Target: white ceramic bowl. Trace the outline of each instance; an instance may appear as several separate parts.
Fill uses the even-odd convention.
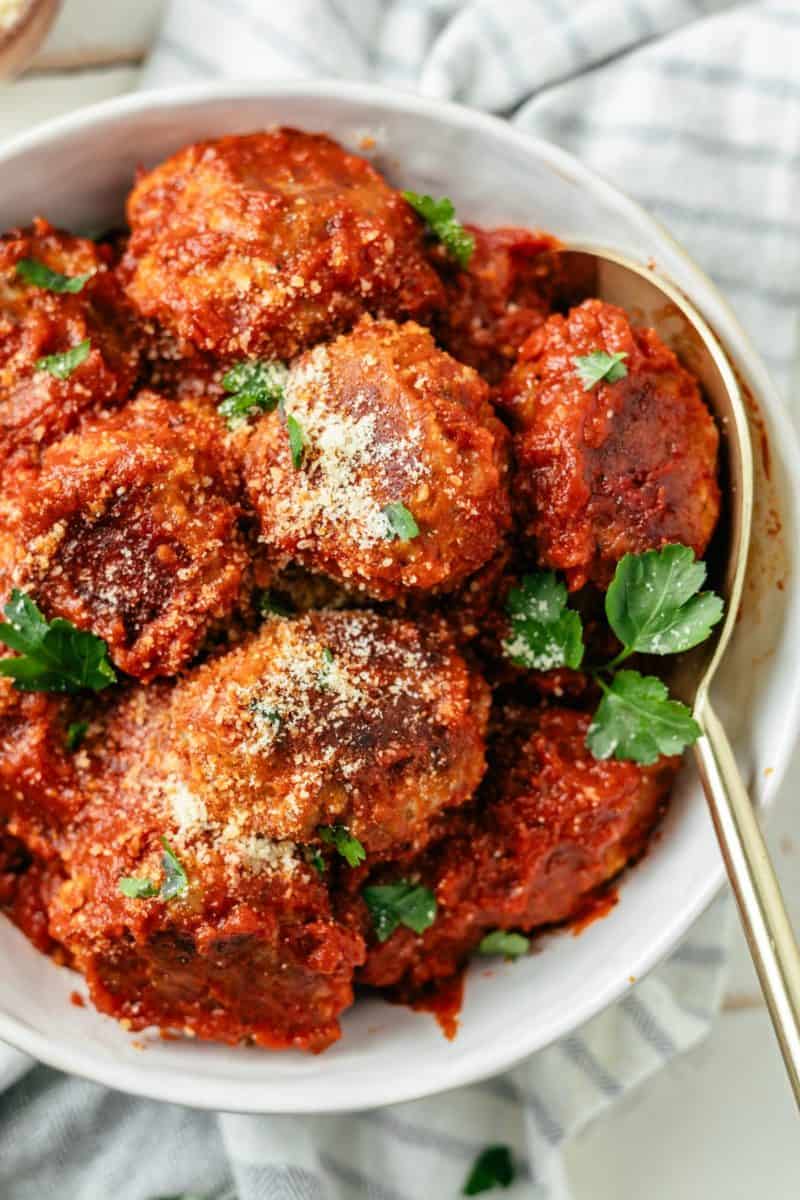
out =
[[[768,805],[786,765],[797,732],[800,695],[800,608],[792,560],[800,514],[800,465],[793,432],[762,365],[722,297],[659,225],[631,201],[556,147],[514,131],[503,122],[465,109],[361,85],[324,83],[204,87],[140,94],[83,110],[17,139],[0,152],[0,228],[27,221],[38,212],[75,231],[117,222],[136,166],[150,166],[189,141],[283,123],[328,132],[356,150],[367,133],[376,139],[370,154],[396,184],[454,198],[460,215],[486,225],[519,223],[546,228],[562,238],[602,243],[653,264],[685,291],[725,343],[747,392],[756,398],[772,446],[769,478],[761,469],[750,587],[718,691],[757,802]],[[53,1065],[130,1092],[199,1107],[268,1113],[350,1110],[418,1097],[491,1075],[566,1033],[613,1001],[669,951],[714,895],[724,874],[696,774],[685,768],[666,822],[645,859],[624,878],[618,907],[577,937],[567,932],[544,939],[540,953],[511,965],[471,968],[459,1035],[446,1042],[432,1018],[373,1000],[361,1002],[344,1018],[344,1038],[321,1057],[132,1037],[107,1018],[69,1002],[80,981],[35,952],[11,925],[0,918],[0,1038]],[[773,533],[778,511],[783,532]]]

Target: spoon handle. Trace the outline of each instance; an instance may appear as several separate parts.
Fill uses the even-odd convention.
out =
[[[737,902],[743,927],[781,1050],[796,1102],[800,1108],[800,953],[786,910],[780,887],[751,801],[743,782],[726,733],[707,700],[696,715],[704,731],[695,745],[695,755],[722,853]]]

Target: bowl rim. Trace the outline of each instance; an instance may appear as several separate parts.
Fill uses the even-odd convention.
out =
[[[498,117],[459,104],[369,83],[323,79],[302,81],[205,83],[143,90],[96,103],[42,123],[0,145],[0,168],[10,157],[40,149],[63,134],[81,133],[151,109],[183,109],[210,101],[277,100],[294,97],[344,100],[447,122],[451,127],[472,129],[535,156],[554,170],[628,215],[632,225],[646,237],[656,237],[682,259],[693,289],[688,298],[705,292],[725,313],[759,405],[765,410],[788,477],[800,478],[800,446],[785,403],[781,400],[760,357],[726,299],[671,234],[637,202],[565,150]],[[628,985],[627,979],[609,978],[599,987],[588,990],[563,1013],[538,1026],[529,1043],[487,1046],[480,1054],[456,1057],[434,1082],[419,1073],[418,1081],[393,1088],[367,1071],[360,1075],[360,1095],[320,1100],[310,1082],[308,1103],[282,1103],[273,1091],[267,1108],[258,1100],[258,1083],[169,1072],[141,1072],[132,1061],[86,1049],[94,1043],[60,1046],[16,1018],[0,1010],[0,1040],[53,1067],[131,1094],[201,1109],[255,1114],[355,1112],[387,1104],[409,1101],[482,1080],[507,1069],[575,1029],[618,999]],[[629,961],[630,973],[639,981],[664,959],[717,894],[726,876],[721,858],[691,903],[673,911],[658,935]],[[786,773],[800,725],[800,671],[783,698],[785,734],[777,752],[771,755],[772,772],[762,786],[762,807],[769,808]],[[800,640],[800,599],[793,571],[786,585],[785,627]],[[794,527],[800,528],[800,489],[793,489],[788,502]],[[236,1089],[248,1096],[237,1102]]]

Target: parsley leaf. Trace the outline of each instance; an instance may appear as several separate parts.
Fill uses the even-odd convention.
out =
[[[448,252],[463,270],[467,268],[475,246],[475,239],[455,217],[455,210],[451,200],[447,196],[435,201],[430,195],[423,195],[410,191],[403,191],[403,197],[425,221],[434,235],[440,240]]]
[[[162,836],[161,841],[164,851],[162,858],[162,865],[166,876],[161,888],[161,897],[165,900],[183,896],[188,892],[188,878],[185,870],[165,837]]]
[[[60,294],[68,293],[73,294],[79,293],[94,272],[76,276],[68,276],[54,271],[45,264],[35,259],[30,258],[18,261],[16,265],[16,272],[25,281],[35,286]]]
[[[567,607],[567,590],[565,585],[557,580],[554,572],[540,572],[535,575],[525,575],[521,587],[510,590],[506,606],[511,622],[511,636],[503,642],[504,653],[518,666],[544,671],[566,666],[574,669],[580,666],[584,653],[581,618],[577,612]]]
[[[351,835],[348,829],[340,824],[330,826],[320,826],[318,832],[321,839],[327,844],[334,846],[337,851],[346,861],[350,867],[355,868],[366,859],[366,852],[359,839]]]
[[[162,836],[161,843],[163,848],[162,861],[164,880],[160,887],[147,878],[137,877],[122,877],[118,883],[119,890],[128,898],[137,899],[159,898],[165,901],[185,896],[188,891],[189,883],[186,872],[166,838]]]
[[[625,648],[617,661],[635,652],[663,655],[685,651],[705,640],[722,616],[724,603],[712,592],[698,592],[707,577],[705,564],[697,561],[690,547],[676,544],[637,555],[627,554],[619,561],[605,600],[606,613],[610,626]]]
[[[272,614],[285,617],[293,616],[291,608],[273,592],[268,588],[257,598],[257,606],[262,615]]]
[[[479,944],[478,949],[479,954],[487,956],[501,955],[508,959],[516,958],[527,953],[530,947],[530,939],[522,934],[500,930],[496,930],[486,934]]]
[[[108,659],[106,642],[92,633],[78,629],[69,621],[59,618],[48,622],[33,601],[18,589],[14,589],[4,611],[8,623],[0,623],[0,642],[19,652],[20,657],[0,658],[0,674],[11,677],[18,691],[73,693],[83,689],[102,690],[116,681],[116,674]]]
[[[627,375],[627,368],[623,361],[627,356],[627,352],[618,352],[611,354],[601,350],[596,350],[585,356],[577,356],[572,359],[579,378],[583,385],[584,392],[590,390],[602,381],[613,383],[618,381]]]
[[[432,925],[436,917],[437,905],[433,891],[422,885],[415,885],[406,881],[400,881],[396,884],[367,886],[362,891],[362,895],[370,911],[376,936],[380,942],[384,942],[392,935],[400,924],[419,934]]]
[[[89,724],[87,720],[70,723],[66,729],[65,744],[68,751],[73,752],[79,748],[83,741],[88,730]]]
[[[325,861],[319,850],[313,847],[307,847],[305,851],[305,859],[309,866],[313,866],[320,876],[325,875],[326,867]]]
[[[462,1195],[473,1196],[499,1187],[504,1188],[510,1187],[514,1178],[514,1168],[511,1152],[507,1146],[499,1144],[487,1147],[477,1158],[464,1185]]]
[[[586,737],[586,745],[596,759],[631,760],[646,765],[654,764],[660,756],[677,754],[697,740],[702,731],[686,706],[669,698],[667,687],[655,676],[642,676],[638,671],[622,670],[616,673],[609,685],[598,679],[603,692],[603,697],[595,713]]]
[[[291,414],[287,414],[286,419],[292,463],[295,470],[301,469],[305,443],[303,431],[301,425]]]
[[[119,880],[118,885],[120,891],[127,897],[133,899],[143,899],[155,897],[159,895],[159,889],[150,879],[139,877],[124,877]]]
[[[86,339],[70,349],[64,352],[41,357],[36,362],[36,369],[45,371],[61,381],[68,379],[72,372],[86,360],[91,350],[91,341]]]
[[[288,368],[279,361],[264,361],[253,359],[241,361],[229,369],[222,379],[222,386],[229,395],[219,404],[218,411],[226,419],[229,429],[234,429],[243,423],[254,410],[269,412],[274,410],[284,398],[284,390],[288,375]]]
[[[388,536],[389,540],[410,541],[419,535],[419,528],[411,512],[401,502],[393,502],[384,507],[383,514],[386,519],[389,531]]]

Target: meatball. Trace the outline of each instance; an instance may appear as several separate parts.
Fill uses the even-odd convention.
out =
[[[243,136],[233,136],[189,146],[140,179],[130,195],[127,210],[132,233],[123,269],[130,297],[143,315],[158,321],[184,343],[228,359],[255,356],[287,358],[322,339],[351,326],[363,312],[393,316],[419,316],[444,302],[442,285],[423,253],[423,234],[410,207],[366,161],[346,152],[330,138],[289,129],[275,129]]]
[[[0,913],[8,917],[40,952],[60,957],[59,947],[49,936],[47,902],[59,879],[57,872],[34,857],[24,842],[6,832],[0,819]]]
[[[576,916],[592,892],[619,872],[642,848],[663,807],[679,761],[665,758],[649,768],[630,762],[594,760],[584,744],[591,717],[562,707],[508,710],[502,735],[495,741],[493,769],[482,807],[474,814],[456,814],[451,835],[420,858],[377,871],[375,882],[389,882],[399,874],[421,878],[437,894],[437,920],[421,937],[401,928],[382,944],[375,941],[362,900],[354,899],[342,907],[351,924],[362,929],[372,943],[359,980],[375,986],[403,985],[413,989],[457,971],[487,931],[495,929],[531,930]]]
[[[464,803],[472,795],[484,772],[484,737],[488,715],[488,689],[476,672],[468,667],[443,628],[426,629],[364,611],[321,611],[294,618],[269,616],[257,636],[199,668],[174,688],[165,712],[154,710],[152,732],[143,753],[143,770],[164,795],[182,839],[198,826],[267,854],[275,840],[319,843],[319,826],[345,825],[371,855],[426,842],[431,819],[441,810]]]
[[[699,558],[705,552],[718,518],[721,500],[717,478],[718,432],[694,379],[651,329],[634,329],[622,309],[590,299],[563,316],[552,316],[522,347],[518,363],[503,384],[503,398],[514,427],[514,493],[527,536],[534,541],[540,565],[564,571],[571,590],[589,581],[607,587],[617,561],[626,553],[638,553],[674,542],[690,546]],[[597,351],[624,354],[625,376],[613,382],[602,381],[585,390],[574,360]]]
[[[325,879],[293,844],[222,837],[211,826],[195,829],[191,838],[174,833],[174,815],[150,769],[143,769],[155,720],[162,713],[168,688],[136,688],[110,713],[104,735],[88,740],[81,758],[85,804],[62,842],[62,868],[48,904],[49,930],[86,978],[94,1005],[133,1030],[150,1026],[231,1043],[250,1040],[265,1046],[322,1049],[339,1036],[337,1015],[352,1002],[352,970],[364,957],[363,940],[332,917]],[[125,879],[140,881],[133,896],[119,886]],[[164,888],[171,869],[175,886]]]
[[[497,384],[513,363],[518,350],[529,334],[543,323],[549,312],[553,284],[558,272],[558,244],[550,235],[513,228],[500,228],[486,231],[467,225],[474,239],[474,249],[467,268],[460,270],[441,245],[434,247],[431,257],[443,277],[447,299],[445,307],[435,315],[433,326],[437,339],[455,358],[474,367],[492,384]]]
[[[55,852],[58,832],[72,817],[80,804],[72,758],[67,745],[69,726],[84,717],[83,707],[80,701],[62,700],[46,694],[23,694],[14,689],[10,679],[0,677],[0,828],[5,823],[10,832],[22,838],[44,858],[52,857]]]
[[[31,594],[49,618],[60,616],[106,639],[113,661],[127,673],[144,680],[180,670],[196,652],[210,626],[230,613],[237,600],[247,557],[238,532],[237,480],[227,461],[217,418],[187,404],[170,403],[151,393],[143,393],[121,411],[99,418],[45,451],[40,468],[18,479],[4,524],[11,533],[0,537],[0,592],[13,585]]]
[[[285,390],[285,409],[262,417],[246,450],[244,473],[250,500],[260,519],[262,540],[275,553],[379,597],[392,598],[404,591],[451,590],[494,555],[510,522],[506,477],[507,434],[488,403],[487,386],[474,371],[437,349],[430,334],[415,323],[366,322],[330,345],[316,347],[294,363]],[[303,433],[302,459],[293,451],[287,432],[287,415]]]
[[[128,396],[136,378],[140,354],[139,339],[117,278],[111,268],[111,249],[55,230],[46,222],[38,219],[30,230],[16,230],[0,238],[0,471],[9,459],[35,460],[40,450],[74,428],[82,415],[121,403]],[[68,277],[89,276],[78,292],[60,293],[25,280],[20,265],[32,261]],[[90,347],[85,358],[64,379],[37,364],[43,359],[77,347],[87,340]]]

